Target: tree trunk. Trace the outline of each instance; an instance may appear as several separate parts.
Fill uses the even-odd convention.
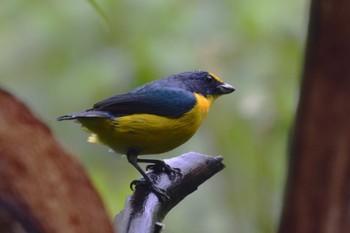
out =
[[[284,233],[338,233],[349,232],[350,226],[350,25],[350,1],[344,0],[312,0],[311,11],[301,93],[294,130],[290,156],[289,173],[286,191],[284,207],[279,232]]]
[[[34,117],[30,111],[23,104],[6,92],[0,89],[0,210],[0,232],[7,233],[15,232],[21,233],[25,232],[36,233],[95,233],[99,232],[112,233],[112,226],[100,199],[83,169],[76,160],[61,148],[53,138],[51,133],[45,125]]]

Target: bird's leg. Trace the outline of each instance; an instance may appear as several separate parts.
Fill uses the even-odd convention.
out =
[[[167,164],[162,160],[150,159],[143,159],[137,158],[137,162],[140,163],[149,163],[151,164],[146,167],[146,171],[150,169],[157,173],[165,172],[169,177],[169,178],[171,181],[175,180],[177,176],[183,177],[182,176],[181,170],[177,168],[173,168]]]
[[[130,187],[133,191],[134,190],[133,187],[139,185],[148,185],[151,190],[158,198],[161,202],[165,202],[170,199],[170,198],[163,189],[158,188],[150,178],[142,169],[137,163],[138,161],[137,155],[136,153],[132,153],[132,151],[129,151],[127,154],[127,158],[130,164],[134,166],[144,178],[144,181],[140,180],[135,180],[130,183]]]

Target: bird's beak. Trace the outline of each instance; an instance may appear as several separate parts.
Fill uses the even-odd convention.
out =
[[[228,94],[233,92],[234,90],[235,92],[235,88],[232,86],[226,83],[223,83],[219,85],[216,88],[217,95],[218,94]]]

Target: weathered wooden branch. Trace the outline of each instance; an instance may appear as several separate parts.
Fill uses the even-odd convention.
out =
[[[143,186],[137,186],[133,195],[128,197],[123,211],[115,218],[115,227],[119,233],[155,233],[160,232],[163,226],[161,223],[168,212],[189,194],[197,190],[198,186],[224,168],[221,155],[213,157],[191,152],[174,158],[165,160],[167,164],[174,168],[179,168],[181,171],[182,177],[177,177],[174,181],[170,181],[168,175],[164,173],[155,176],[157,177],[157,186],[161,188],[167,192],[170,198],[167,202],[160,202],[155,194],[149,191],[149,189]]]
[[[344,0],[312,0],[311,10],[301,95],[297,115],[291,149],[288,181],[283,212],[279,230],[280,233],[340,233],[349,232],[350,226],[350,29],[349,25],[350,19],[350,1]]]
[[[88,178],[84,170],[75,159],[62,149],[54,139],[48,128],[32,114],[26,106],[8,93],[0,89],[0,220],[0,233],[18,232],[37,233],[112,233],[113,229],[99,197]]]

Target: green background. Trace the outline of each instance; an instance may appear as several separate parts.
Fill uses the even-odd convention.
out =
[[[19,97],[28,104],[38,117],[48,124],[58,141],[82,162],[102,197],[112,219],[123,207],[126,196],[131,194],[129,183],[140,176],[127,162],[123,156],[110,153],[106,147],[86,143],[87,134],[81,130],[79,125],[68,122],[55,122],[57,116],[89,108],[94,103],[112,95],[128,91],[144,83],[178,72],[197,69],[210,71],[236,87],[236,92],[218,99],[211,109],[207,118],[198,132],[190,141],[173,151],[158,156],[158,158],[168,158],[190,151],[224,156],[225,169],[204,184],[171,211],[165,219],[166,233],[229,232],[269,233],[276,229],[281,211],[287,164],[288,142],[298,97],[299,85],[308,17],[308,2],[304,0],[288,1],[268,0],[264,1],[250,0],[241,1],[233,0],[212,1],[206,0],[182,1],[150,0],[52,1],[3,0],[0,9],[0,85]]]

